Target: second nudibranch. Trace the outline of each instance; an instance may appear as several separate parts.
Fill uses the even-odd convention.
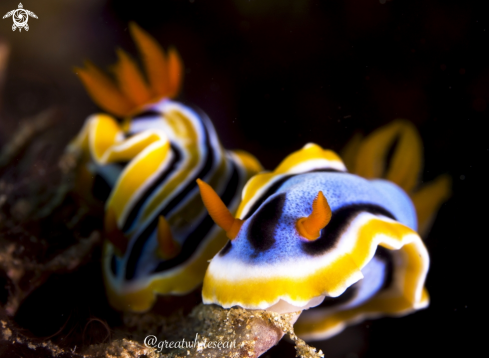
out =
[[[199,196],[196,179],[203,178],[219,193],[233,212],[238,206],[242,189],[247,180],[262,168],[254,157],[242,151],[227,151],[222,148],[212,123],[202,111],[171,99],[178,94],[183,67],[175,50],[171,50],[166,56],[156,41],[135,24],[131,24],[130,30],[141,54],[146,71],[146,80],[134,62],[124,52],[119,51],[120,62],[115,66],[116,84],[92,64],[76,71],[95,102],[111,114],[97,114],[88,118],[83,129],[70,145],[69,150],[82,152],[88,160],[84,178],[94,176],[93,187],[106,188],[105,203],[105,245],[103,259],[103,270],[109,302],[118,310],[145,311],[152,307],[157,295],[182,295],[201,285],[208,262],[226,242],[226,237],[208,216]],[[89,186],[86,179],[81,185]]]
[[[382,162],[396,135],[399,143],[390,165],[405,174],[397,175],[396,183],[383,179],[368,180],[358,175],[348,173],[344,164],[338,155],[315,144],[308,144],[288,157],[272,172],[259,174],[250,179],[243,191],[243,200],[239,207],[236,218],[231,216],[212,189],[199,180],[202,198],[212,217],[226,232],[230,241],[211,261],[204,280],[203,303],[215,303],[227,308],[237,305],[249,309],[263,309],[284,313],[309,309],[302,314],[295,326],[296,333],[305,339],[322,339],[337,333],[346,326],[364,319],[387,315],[402,315],[427,306],[429,299],[424,286],[429,264],[428,253],[417,231],[417,207],[430,215],[449,194],[449,184],[446,178],[439,179],[433,187],[415,193],[411,199],[405,190],[412,190],[420,170],[420,149],[417,134],[408,122],[398,121],[370,135],[358,150],[360,173]],[[412,153],[398,153],[406,149],[406,143]],[[388,138],[379,142],[379,136]]]

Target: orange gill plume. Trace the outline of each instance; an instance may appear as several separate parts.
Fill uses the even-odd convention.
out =
[[[155,40],[147,33],[134,23],[129,24],[130,32],[139,50],[146,76],[143,75],[135,61],[131,59],[129,55],[122,50],[117,51],[119,60],[113,67],[116,82],[87,60],[84,68],[75,68],[75,72],[81,80],[90,96],[96,104],[106,111],[120,117],[130,116],[148,104],[156,102],[164,98],[174,98],[179,92],[182,80],[183,72],[182,62],[176,50],[170,47],[167,55]]]
[[[427,233],[437,212],[442,204],[451,197],[451,178],[447,175],[441,175],[431,182],[421,184],[420,178],[423,164],[423,146],[421,138],[415,126],[407,120],[398,119],[388,124],[379,128],[364,138],[358,134],[353,137],[344,149],[343,153],[344,161],[350,172],[368,179],[383,178],[400,186],[411,198],[415,206],[418,220],[418,232],[423,235]],[[395,145],[391,158],[388,160],[388,153],[393,144]]]
[[[327,226],[330,221],[332,214],[330,207],[325,197],[321,191],[319,191],[317,196],[314,200],[312,206],[312,212],[308,217],[304,217],[297,220],[297,229],[300,235],[309,240],[313,241],[320,237],[320,230]]]
[[[197,179],[197,184],[198,184],[203,202],[214,222],[223,229],[225,230],[227,237],[231,240],[235,239],[244,221],[234,217],[211,186],[199,179]]]
[[[120,256],[124,254],[127,248],[128,241],[123,232],[119,229],[116,217],[116,214],[113,208],[108,208],[105,215],[104,223],[105,235],[109,242],[113,244],[116,250],[116,255]]]
[[[179,253],[180,249],[180,245],[174,239],[168,222],[163,216],[159,216],[158,222],[157,235],[157,239],[159,246],[159,253],[162,258],[167,260],[175,257]]]

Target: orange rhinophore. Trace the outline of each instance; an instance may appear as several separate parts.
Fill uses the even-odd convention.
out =
[[[158,242],[162,258],[166,259],[170,259],[176,256],[180,250],[180,246],[175,240],[171,232],[171,229],[167,221],[163,216],[159,216],[158,222],[157,235]]]
[[[116,218],[116,214],[112,208],[109,208],[105,214],[104,225],[105,233],[107,238],[122,255],[127,249],[127,240],[123,232],[119,229]]]
[[[297,222],[297,228],[300,234],[304,237],[311,241],[316,240],[320,235],[320,230],[327,226],[331,219],[332,213],[328,203],[322,192],[323,191],[319,191],[317,196],[314,200],[312,206],[312,210],[311,214],[307,217],[300,218]]]
[[[203,202],[209,213],[209,214],[216,224],[222,228],[226,233],[229,239],[233,240],[238,233],[243,223],[243,221],[234,217],[211,186],[199,179],[197,179],[197,184],[198,184]]]

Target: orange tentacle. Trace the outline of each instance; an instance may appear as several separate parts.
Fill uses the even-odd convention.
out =
[[[319,191],[317,196],[314,200],[312,206],[312,210],[311,214],[307,217],[300,218],[297,222],[297,228],[301,236],[305,237],[307,239],[312,241],[317,239],[320,235],[320,230],[327,226],[331,219],[332,213],[328,203],[322,192],[323,191]]]
[[[243,221],[234,217],[211,186],[199,179],[197,179],[197,184],[198,184],[203,202],[214,222],[219,226],[226,231],[227,236],[232,240],[236,237],[242,225]]]

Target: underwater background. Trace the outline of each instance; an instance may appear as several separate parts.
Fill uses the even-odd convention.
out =
[[[30,31],[11,31],[11,19],[0,20],[0,41],[9,45],[10,56],[5,72],[0,74],[3,85],[0,101],[0,146],[4,146],[23,124],[23,120],[55,107],[60,117],[50,129],[49,145],[39,148],[35,163],[21,178],[15,175],[15,163],[1,169],[2,183],[0,195],[28,199],[25,183],[31,181],[49,183],[66,144],[79,130],[87,116],[97,110],[73,72],[73,66],[80,66],[86,58],[104,68],[115,61],[115,49],[120,46],[132,54],[137,52],[128,32],[128,21],[134,21],[154,36],[165,49],[172,45],[177,48],[186,68],[181,98],[202,108],[212,120],[224,147],[243,149],[258,157],[265,168],[274,168],[288,154],[310,141],[339,152],[356,132],[367,133],[397,118],[407,119],[416,125],[423,139],[424,151],[423,181],[428,182],[444,172],[452,176],[454,194],[441,208],[430,232],[424,240],[432,259],[426,285],[431,298],[429,308],[401,318],[387,318],[361,323],[326,341],[311,343],[330,357],[398,357],[467,356],[484,344],[476,336],[484,307],[475,302],[484,283],[480,242],[487,241],[487,174],[489,151],[487,132],[489,93],[489,22],[482,1],[360,0],[328,1],[296,0],[169,0],[137,2],[99,1],[28,0],[22,4],[39,17],[29,19]],[[40,338],[57,334],[69,316],[69,325],[83,324],[94,317],[111,322],[118,316],[107,307],[95,259],[70,275],[57,274],[49,278],[22,303],[14,319],[19,325]],[[282,342],[263,356],[276,357],[293,357],[295,353],[290,343]],[[67,247],[62,234],[53,229],[52,246],[44,248],[46,256]],[[0,273],[0,303],[6,302],[8,280]],[[2,14],[18,7],[17,1],[1,0],[0,10]],[[20,215],[21,209],[11,204],[12,215]],[[0,349],[0,355],[13,356],[11,351]],[[9,233],[4,231],[0,243],[6,243]],[[58,344],[68,329],[55,337]],[[89,338],[99,344],[96,331]],[[39,356],[26,350],[21,356]],[[3,213],[0,220],[10,220]]]

